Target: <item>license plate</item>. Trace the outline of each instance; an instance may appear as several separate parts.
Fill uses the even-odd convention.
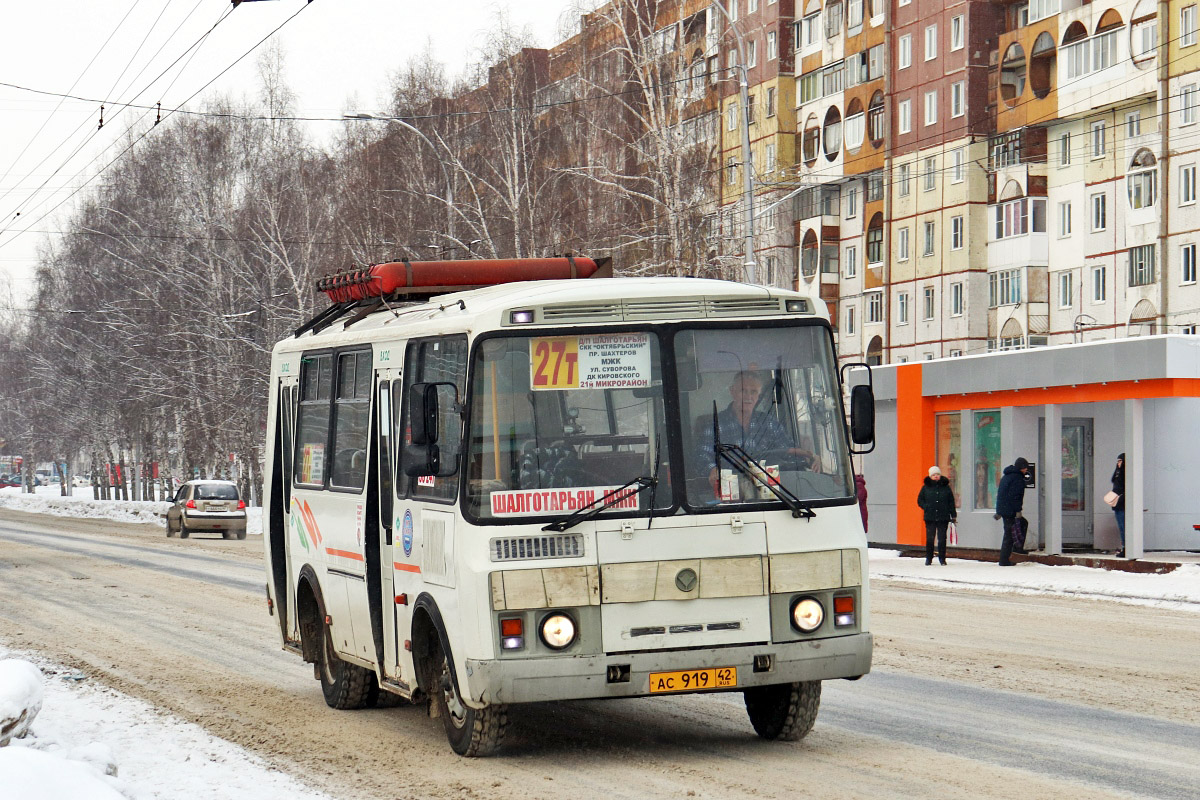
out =
[[[735,666],[703,669],[652,673],[649,677],[650,693],[658,693],[692,691],[733,687],[737,685],[737,674]]]

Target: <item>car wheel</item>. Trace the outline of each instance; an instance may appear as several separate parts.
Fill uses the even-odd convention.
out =
[[[360,709],[368,705],[372,687],[376,680],[372,672],[360,666],[348,663],[340,659],[334,649],[329,625],[324,625],[322,630],[319,654],[318,671],[325,701],[332,708],[343,710]]]
[[[770,740],[796,741],[808,734],[815,724],[820,704],[821,688],[820,680],[749,688],[744,693],[745,703],[753,728],[760,737]]]
[[[429,687],[453,752],[466,757],[478,757],[491,755],[500,747],[507,728],[507,707],[503,705],[490,705],[480,709],[474,709],[462,703],[447,657],[438,645],[431,654],[433,684]]]
[[[176,532],[173,530],[171,521],[168,517],[166,520],[166,536],[169,538],[173,538]]]
[[[179,524],[179,534],[181,539],[186,539],[189,537],[190,533],[182,516],[181,516]]]
[[[247,532],[244,530],[239,530],[237,533],[236,539],[243,540],[246,538]]]

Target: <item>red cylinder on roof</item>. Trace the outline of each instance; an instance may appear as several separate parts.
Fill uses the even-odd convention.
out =
[[[389,262],[339,273],[318,280],[317,289],[326,293],[334,303],[360,300],[368,297],[388,295],[399,290],[444,288],[448,291],[520,281],[590,278],[598,269],[597,261],[584,257]]]

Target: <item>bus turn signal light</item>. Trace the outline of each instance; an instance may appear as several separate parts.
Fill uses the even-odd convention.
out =
[[[835,627],[845,627],[855,625],[855,598],[852,596],[840,596],[834,598],[833,602],[834,608],[834,621]]]
[[[523,618],[507,618],[500,620],[500,630],[502,641],[502,647],[506,650],[515,650],[523,648]]]

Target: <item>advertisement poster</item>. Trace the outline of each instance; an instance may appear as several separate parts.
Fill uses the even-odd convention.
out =
[[[956,508],[962,508],[962,497],[959,479],[961,451],[961,415],[957,413],[951,414],[940,414],[935,417],[936,425],[936,462],[949,482],[954,495]]]
[[[996,500],[996,491],[1001,471],[1001,426],[1000,411],[974,412],[974,507],[978,509],[994,508]]]

